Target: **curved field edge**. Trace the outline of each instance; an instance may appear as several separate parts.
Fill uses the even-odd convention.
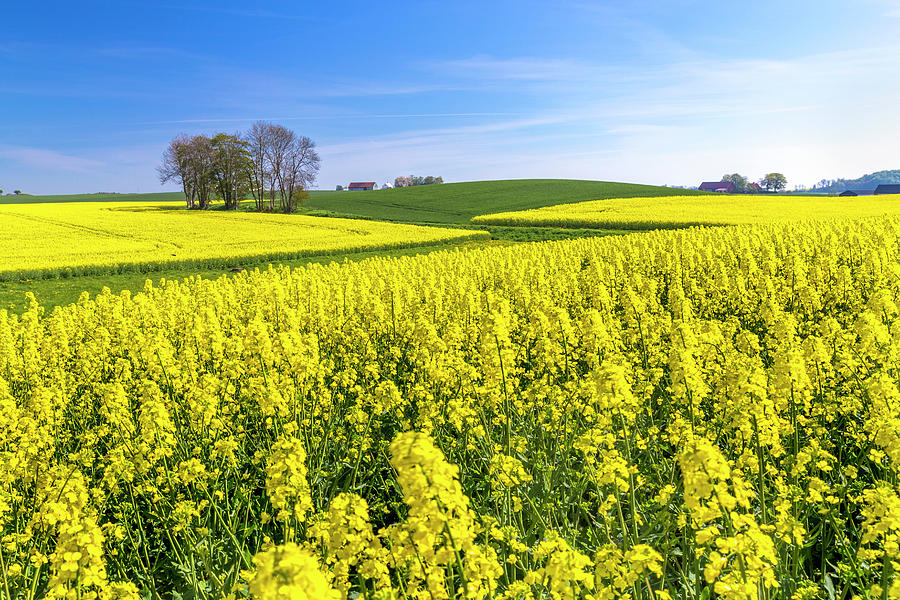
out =
[[[96,275],[111,275],[131,273],[145,273],[150,274],[169,269],[184,268],[206,269],[233,268],[248,264],[269,261],[283,261],[321,256],[330,256],[377,251],[389,251],[410,248],[438,246],[476,240],[490,240],[490,235],[487,231],[473,230],[430,240],[418,240],[414,239],[370,244],[349,244],[339,248],[254,253],[235,257],[225,257],[198,259],[163,260],[114,263],[0,271],[0,282],[11,282],[33,279],[56,279]]]
[[[859,198],[791,196],[775,195],[709,195],[701,197],[680,195],[649,198],[616,198],[564,204],[528,210],[507,212],[476,216],[471,221],[474,225],[494,226],[580,228],[634,230],[665,229],[679,229],[698,226],[751,225],[779,222],[830,219],[852,219],[900,214],[900,195],[888,195]]]
[[[281,260],[276,263],[268,261],[247,261],[240,264],[242,271],[219,268],[196,269],[189,266],[144,272],[128,271],[121,273],[108,273],[65,278],[28,279],[12,281],[0,281],[0,310],[5,309],[11,314],[22,314],[30,305],[33,297],[38,304],[48,310],[76,303],[83,297],[93,298],[107,289],[112,293],[118,294],[124,291],[135,294],[144,290],[147,281],[158,282],[163,280],[180,282],[193,277],[214,280],[224,275],[229,277],[238,276],[242,273],[267,270],[271,267],[303,268],[313,264],[327,265],[361,261],[373,258],[395,258],[424,255],[447,250],[464,251],[469,249],[504,246],[512,243],[507,241],[477,237],[469,240],[387,249],[378,249],[359,252],[341,252]]]

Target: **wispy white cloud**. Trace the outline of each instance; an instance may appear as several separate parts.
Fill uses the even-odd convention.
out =
[[[430,119],[443,118],[486,117],[513,116],[517,113],[491,112],[471,112],[467,113],[419,113],[397,114],[344,114],[277,117],[254,116],[250,117],[188,119],[149,122],[144,124],[194,124],[217,123],[243,123],[257,121],[270,121],[274,122],[289,121],[316,121],[339,120],[368,119],[403,119],[426,118]]]
[[[179,4],[160,4],[155,7],[173,10],[214,13],[243,17],[265,19],[288,20],[313,21],[321,20],[305,15],[255,8],[239,9],[217,6],[202,6]]]
[[[884,11],[884,15],[890,18],[900,18],[900,1],[896,0],[866,0],[869,4],[874,4],[881,7]]]
[[[615,33],[631,51],[642,56],[645,61],[655,65],[660,61],[679,61],[697,59],[699,54],[686,43],[687,36],[675,37],[641,19],[634,17],[634,6],[630,3],[569,1],[565,0],[558,0],[561,7],[566,10],[574,11],[573,19],[593,21],[597,25]],[[642,14],[658,12],[658,8],[651,5],[658,4],[671,8],[679,4],[690,4],[693,0],[643,0],[640,4]],[[679,10],[687,10],[683,5]]]
[[[561,114],[525,119],[498,121],[478,125],[412,130],[320,146],[320,154],[345,155],[361,152],[368,152],[376,148],[413,148],[431,145],[440,146],[453,142],[465,144],[477,139],[484,143],[486,137],[493,138],[494,143],[507,144],[509,140],[501,134],[505,133],[526,131],[569,122],[579,117]]]
[[[15,162],[27,167],[42,169],[49,171],[64,171],[82,173],[87,173],[95,171],[103,167],[104,163],[100,161],[66,154],[51,150],[30,147],[10,146],[0,146],[0,158]]]
[[[636,72],[577,61],[543,61],[526,58],[501,59],[481,56],[443,64],[470,78],[553,83],[564,81],[581,86],[577,102],[568,102],[569,88],[551,94],[554,84],[534,93],[547,106],[526,118],[489,120],[478,125],[363,138],[325,145],[323,154],[334,167],[322,173],[350,173],[349,164],[366,172],[391,172],[391,165],[412,165],[398,170],[448,171],[445,177],[476,178],[490,174],[495,177],[574,176],[684,184],[737,169],[751,175],[777,167],[789,173],[791,181],[811,183],[823,177],[875,168],[897,168],[890,148],[900,133],[900,123],[885,118],[900,101],[900,46],[886,45],[781,59],[714,59],[677,61]]]
[[[453,180],[512,177],[575,177],[685,184],[737,170],[753,177],[760,170],[783,169],[793,182],[812,182],[821,178],[897,166],[894,142],[900,135],[900,123],[891,117],[900,103],[900,46],[879,41],[877,46],[781,58],[704,56],[678,48],[635,66],[605,59],[477,55],[413,65],[421,71],[399,70],[367,79],[318,77],[206,64],[198,73],[199,83],[187,82],[181,96],[199,97],[193,90],[228,90],[212,99],[156,113],[165,119],[142,124],[162,139],[178,126],[240,127],[257,119],[296,124],[320,143],[323,187],[356,179],[389,179],[406,172],[429,172]],[[80,153],[83,158],[47,150],[0,146],[0,159],[52,170],[125,174],[158,189],[152,173],[166,139],[139,152]],[[124,46],[105,50],[123,57],[165,52],[165,48]],[[668,48],[669,39],[648,42],[647,53],[655,46]],[[333,120],[354,121],[351,127],[331,127]],[[452,104],[436,93],[452,91]],[[480,94],[483,90],[500,91],[501,95]],[[896,0],[884,10],[900,9]],[[125,85],[121,93],[136,93]]]
[[[485,79],[493,81],[578,81],[593,77],[603,70],[595,65],[572,59],[544,59],[535,57],[497,58],[482,55],[463,59],[436,62],[431,65],[445,74],[471,79]]]
[[[117,45],[103,46],[92,48],[86,51],[101,57],[129,60],[160,59],[170,57],[177,57],[183,59],[187,58],[195,60],[204,60],[207,58],[200,54],[186,51],[182,49],[165,46],[147,45],[136,45],[121,44]]]

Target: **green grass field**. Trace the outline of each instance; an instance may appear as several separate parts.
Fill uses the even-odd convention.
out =
[[[307,202],[307,210],[322,210],[383,220],[435,223],[466,223],[473,217],[483,214],[531,209],[558,204],[610,198],[671,196],[673,192],[672,188],[613,182],[566,180],[506,180],[463,183],[454,183],[397,189],[355,192],[315,192]]]

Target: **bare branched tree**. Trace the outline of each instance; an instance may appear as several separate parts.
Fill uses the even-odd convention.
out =
[[[298,200],[303,200],[303,192],[311,187],[315,182],[319,168],[320,158],[315,149],[315,143],[306,136],[295,136],[292,132],[293,138],[292,143],[288,149],[281,167],[282,175],[280,188],[282,208],[283,212],[294,212]]]
[[[164,152],[161,165],[157,169],[161,183],[165,184],[170,181],[175,181],[182,186],[185,196],[187,208],[194,208],[196,203],[195,192],[192,186],[193,177],[190,171],[190,152],[191,138],[182,134],[172,140]]]
[[[294,132],[280,125],[270,125],[268,135],[267,158],[272,176],[273,184],[270,194],[270,210],[275,211],[276,186],[282,200],[282,207],[284,203],[285,177],[284,167],[293,146],[295,136]]]
[[[213,161],[212,140],[206,136],[199,135],[191,138],[188,153],[189,173],[191,177],[191,185],[196,199],[195,208],[206,210],[212,201],[214,191],[213,182]]]
[[[242,140],[238,134],[232,135],[220,133],[210,140],[210,144],[212,152],[212,178],[218,197],[223,200],[226,210],[236,209],[247,194],[250,178],[248,174],[252,169],[252,162],[247,147],[248,143]]]
[[[269,150],[272,124],[262,121],[254,122],[245,137],[252,167],[248,174],[250,191],[258,211],[266,210],[267,195],[275,188],[271,165],[269,161],[270,149]]]
[[[315,149],[315,143],[306,136],[299,136],[282,126],[260,121],[253,124],[245,136],[220,133],[212,138],[201,135],[190,137],[183,135],[176,137],[165,150],[161,164],[157,169],[162,183],[176,181],[182,185],[188,208],[207,209],[213,198],[218,197],[224,202],[226,209],[235,209],[248,194],[252,196],[258,210],[293,212],[305,196],[305,190],[314,185],[318,173],[320,159]],[[276,195],[280,205],[276,208]]]

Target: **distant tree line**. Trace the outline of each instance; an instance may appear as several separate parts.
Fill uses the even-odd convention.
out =
[[[203,135],[191,136],[181,135],[172,140],[163,155],[162,164],[157,168],[161,183],[172,181],[179,183],[184,191],[187,207],[193,209],[207,209],[213,200],[223,201],[226,209],[237,209],[243,199],[252,198],[257,210],[268,212],[292,212],[309,195],[305,191],[315,183],[320,161],[313,141],[282,126],[261,121],[253,124],[248,132],[231,134],[219,133],[211,137]]]
[[[834,179],[825,179],[821,180],[814,185],[811,191],[827,193],[839,193],[849,189],[854,190],[865,190],[874,189],[883,184],[900,184],[900,170],[885,170],[864,175],[856,179],[846,179],[842,178]]]
[[[424,185],[439,184],[443,183],[442,177],[426,176],[419,176],[411,175],[409,176],[402,176],[395,178],[394,187],[408,187]]]

